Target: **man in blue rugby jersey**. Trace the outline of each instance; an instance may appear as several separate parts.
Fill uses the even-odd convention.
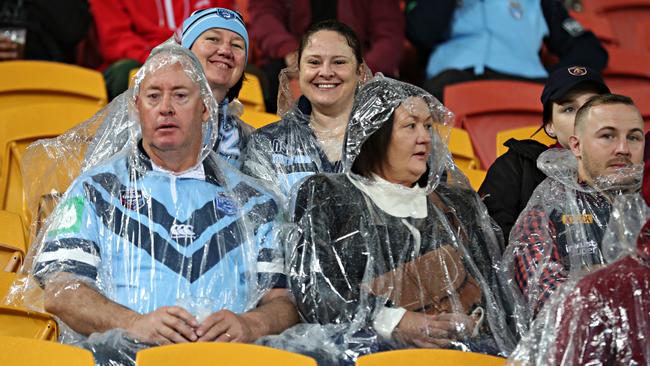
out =
[[[281,249],[276,236],[275,220],[280,206],[265,186],[235,170],[211,151],[218,129],[209,121],[216,121],[217,106],[198,61],[190,52],[175,45],[165,45],[155,50],[138,74],[129,105],[134,124],[132,142],[114,156],[87,170],[74,181],[52,216],[35,252],[32,272],[45,289],[45,310],[54,314],[65,324],[62,342],[81,342],[89,349],[87,335],[121,329],[116,337],[131,339],[131,350],[137,351],[136,343],[161,344],[201,341],[251,342],[264,335],[278,333],[298,321],[292,298],[286,290]]]

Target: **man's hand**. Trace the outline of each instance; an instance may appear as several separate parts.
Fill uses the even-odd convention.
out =
[[[196,330],[196,334],[199,336],[198,341],[237,342],[248,343],[255,340],[252,322],[247,319],[245,314],[241,315],[236,314],[228,310],[221,310],[208,316]]]
[[[130,325],[126,330],[140,340],[146,342],[161,344],[182,343],[197,341],[198,337],[195,330],[199,325],[195,318],[183,308],[176,306],[162,307],[152,312],[143,315],[139,314],[136,315]]]
[[[429,315],[422,313],[407,311],[395,330],[393,334],[396,339],[402,342],[424,348],[439,348],[447,346],[451,341],[465,336],[473,331],[474,323],[472,318],[463,314],[449,314]]]

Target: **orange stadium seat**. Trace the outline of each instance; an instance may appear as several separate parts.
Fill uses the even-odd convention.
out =
[[[221,366],[255,366],[259,365],[272,366],[283,366],[287,365],[298,366],[317,366],[316,361],[310,357],[273,348],[243,343],[187,343],[149,348],[138,352],[136,356],[136,366],[165,366],[188,365],[197,365],[212,364],[206,360],[218,360],[217,364]]]
[[[62,103],[71,102],[86,103],[99,109],[107,103],[106,90],[102,74],[97,71],[76,66],[61,63],[40,61],[5,61],[0,63],[0,109],[10,107],[29,105],[36,103]]]
[[[632,85],[628,86],[621,86],[613,88],[612,92],[619,94],[625,95],[631,97],[634,101],[640,112],[644,120],[646,132],[650,130],[650,86],[644,85]]]
[[[540,126],[528,126],[530,127],[525,127],[501,131],[497,133],[496,139],[497,157],[505,153],[509,148],[503,144],[511,138],[514,138],[518,140],[530,139],[535,140],[543,144],[548,146],[556,142],[556,140],[548,136],[543,130],[539,130]]]
[[[28,145],[38,139],[57,136],[90,117],[97,111],[99,105],[80,102],[69,101],[65,103],[41,103],[33,104],[29,108],[21,107],[0,109],[0,209],[10,211],[21,215],[24,225],[29,225],[31,221],[23,192],[23,184],[20,166],[23,155]]]
[[[456,116],[455,126],[463,128],[469,133],[474,149],[483,169],[487,169],[496,158],[496,148],[495,143],[496,135],[499,131],[526,126],[540,126],[542,117],[542,106],[539,99],[543,88],[541,84],[519,81],[487,80],[485,81],[476,81],[454,84],[445,88],[445,104]]]
[[[612,89],[616,89],[620,87],[643,85],[650,86],[650,68],[647,67],[650,63],[650,52],[642,49],[626,49],[618,47],[606,47],[609,54],[609,59],[607,68],[603,72],[603,76],[608,86]]]
[[[377,353],[359,357],[356,363],[357,366],[389,366],[398,365],[421,366],[427,366],[431,365],[442,366],[470,365],[475,366],[504,366],[507,360],[503,358],[470,352],[465,352],[453,350],[429,349],[409,349]]]
[[[24,227],[21,218],[18,214],[2,210],[0,210],[0,235],[0,271],[15,272],[18,270],[26,253],[26,244],[24,232]],[[0,293],[0,298],[2,297]]]
[[[582,2],[585,13],[590,13],[600,17],[605,17],[611,24],[615,35],[620,45],[627,48],[638,48],[636,37],[636,27],[639,22],[643,22],[650,18],[650,0],[584,0]]]
[[[279,115],[263,112],[259,112],[251,110],[245,108],[243,114],[241,118],[244,122],[257,129],[262,127],[268,124],[279,121],[280,119]]]
[[[94,360],[91,352],[81,348],[54,342],[47,342],[39,340],[35,340],[16,337],[0,336],[0,365],[7,366],[57,366],[61,365],[72,366],[94,366]]]
[[[607,44],[618,44],[618,41],[608,19],[590,13],[576,12],[570,12],[571,16],[579,22],[584,28],[593,32],[602,43]]]

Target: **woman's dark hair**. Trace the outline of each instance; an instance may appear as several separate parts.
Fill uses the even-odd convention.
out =
[[[300,62],[301,56],[309,41],[312,35],[320,31],[333,31],[339,34],[346,39],[347,43],[353,51],[358,65],[359,65],[363,62],[362,55],[362,48],[361,43],[355,32],[347,25],[335,19],[328,19],[316,23],[310,26],[301,38],[300,44],[298,50],[298,65]]]
[[[387,151],[392,136],[394,111],[388,121],[368,138],[361,147],[359,155],[355,159],[351,169],[353,173],[360,175],[366,178],[372,179],[372,174],[377,173],[387,157]],[[426,187],[428,182],[429,168],[427,165],[427,169],[416,183],[422,187]]]
[[[385,160],[392,133],[394,112],[386,123],[385,123],[366,140],[361,147],[359,155],[355,159],[351,169],[353,173],[363,176],[367,178],[372,178],[372,173],[377,172]]]
[[[237,99],[240,91],[241,91],[245,77],[245,72],[242,72],[242,76],[240,78],[228,91],[226,95],[226,98],[230,101],[234,100],[236,97]]]

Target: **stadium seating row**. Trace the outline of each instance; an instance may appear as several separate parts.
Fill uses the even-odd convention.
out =
[[[261,346],[237,343],[187,343],[151,348],[138,352],[136,356],[136,366],[161,366],[218,364],[222,366],[283,366],[287,365],[302,366],[316,366],[316,362],[313,358],[289,352]],[[38,366],[51,366],[64,364],[70,366],[94,366],[92,353],[87,350],[57,343],[14,337],[0,336],[0,364],[5,365]],[[430,365],[433,359],[436,365],[445,366],[459,365],[498,366],[505,364],[506,359],[474,353],[449,350],[435,350],[414,349],[378,353],[360,357],[355,364],[359,366],[378,366],[401,365],[421,366]]]

